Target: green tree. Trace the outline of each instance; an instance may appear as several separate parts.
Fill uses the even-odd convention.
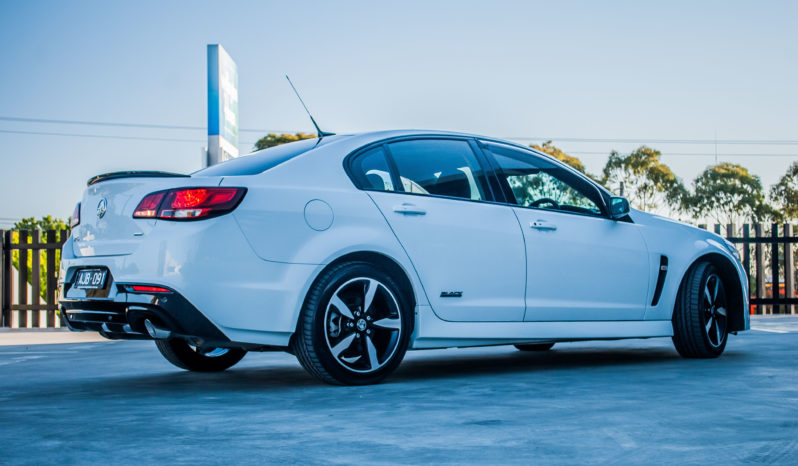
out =
[[[37,220],[33,217],[28,218],[24,218],[15,223],[12,233],[12,243],[19,243],[20,239],[19,230],[38,230],[43,232],[49,230],[56,230],[56,239],[59,240],[62,236],[68,234],[68,226],[71,219],[64,220],[48,215]],[[43,286],[40,287],[40,296],[45,299],[47,290],[45,285],[47,278],[46,261],[43,257],[40,261],[40,271],[39,269],[40,282]],[[33,266],[32,262],[33,254],[42,254],[41,251],[30,250],[28,254],[26,263],[27,269],[28,282],[32,284],[33,270]],[[60,264],[61,250],[48,250],[43,254],[55,254],[55,273],[60,269]],[[13,251],[12,256],[12,264],[18,271],[20,268],[19,251]],[[32,243],[32,236],[28,234],[27,243]]]
[[[627,155],[621,155],[616,151],[612,151],[608,160],[603,170],[601,182],[612,191],[623,195],[629,200],[631,205],[642,210],[654,210],[664,205],[678,210],[681,205],[680,200],[685,195],[686,191],[682,183],[673,173],[669,167],[660,161],[661,152],[646,146],[641,146]]]
[[[540,145],[531,145],[532,148],[551,156],[556,159],[566,164],[582,173],[587,175],[594,178],[588,174],[583,164],[579,158],[567,154],[557,147],[553,145],[551,140],[549,140]]]
[[[764,221],[773,217],[775,212],[765,202],[762,185],[758,176],[752,174],[745,168],[739,165],[725,162],[708,168],[694,180],[694,193],[683,198],[683,208],[692,213],[695,218],[709,218],[720,224],[735,223],[744,220]]]
[[[55,218],[50,215],[48,215],[38,220],[33,217],[23,218],[14,224],[14,229],[19,230],[39,230],[43,231],[50,230],[58,230],[67,229],[70,221],[71,221],[71,216],[66,220]]]
[[[289,134],[280,134],[270,133],[265,136],[260,138],[255,144],[254,149],[257,151],[287,143],[294,142],[305,139],[312,139],[317,137],[317,134],[301,133]]]
[[[770,192],[770,198],[778,212],[777,217],[781,220],[794,220],[798,219],[798,162],[793,162],[786,172],[775,185],[772,186]]]

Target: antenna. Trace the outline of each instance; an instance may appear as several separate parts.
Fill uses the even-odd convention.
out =
[[[307,113],[317,132],[317,134],[320,139],[326,136],[331,136],[336,134],[334,133],[330,133],[322,131],[316,122],[297,90],[290,79],[288,75],[284,75],[295,93],[303,107]]]

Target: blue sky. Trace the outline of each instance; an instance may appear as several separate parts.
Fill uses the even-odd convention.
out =
[[[206,126],[206,43],[221,43],[238,64],[241,128],[312,132],[312,127],[282,76],[289,73],[324,130],[342,132],[398,128],[449,129],[503,137],[552,138],[559,147],[580,157],[591,171],[599,172],[610,150],[629,151],[640,143],[576,142],[561,138],[798,140],[798,2],[694,2],[276,2],[252,1],[20,2],[0,0],[0,116],[197,126]],[[189,172],[199,168],[205,131],[33,124],[0,120],[0,223],[24,216],[69,216],[90,175],[129,168]],[[769,186],[798,158],[798,144],[760,144],[718,144],[719,160],[744,164]],[[679,176],[688,182],[714,161],[715,145],[651,143]],[[30,131],[173,139],[181,141],[73,137],[6,133],[2,131]],[[260,134],[241,132],[241,150],[246,153]],[[779,156],[734,156],[728,154],[783,154]]]

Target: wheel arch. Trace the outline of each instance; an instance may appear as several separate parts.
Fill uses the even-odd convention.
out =
[[[331,261],[317,272],[305,292],[302,303],[303,307],[311,291],[321,277],[328,270],[340,264],[348,262],[366,262],[375,266],[388,274],[396,280],[401,292],[410,300],[409,307],[414,316],[411,320],[413,326],[408,330],[412,333],[415,327],[415,309],[417,302],[417,296],[411,279],[407,270],[398,262],[392,258],[382,253],[364,250],[351,252],[342,255]]]
[[[716,267],[724,284],[727,288],[727,296],[729,300],[728,332],[745,330],[746,326],[745,322],[746,302],[743,289],[738,272],[731,260],[722,254],[715,252],[711,252],[698,257],[685,269],[680,282],[679,291],[680,293],[688,276],[690,271],[702,262],[708,262]]]

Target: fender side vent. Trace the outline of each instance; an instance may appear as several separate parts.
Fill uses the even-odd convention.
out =
[[[658,303],[663,289],[666,276],[668,268],[668,259],[666,256],[662,255],[660,259],[660,263],[656,285],[652,301],[650,306],[656,306]]]

